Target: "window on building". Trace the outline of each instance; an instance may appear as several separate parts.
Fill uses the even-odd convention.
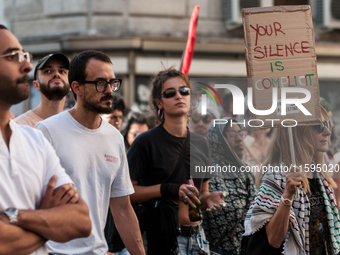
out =
[[[311,3],[309,3],[310,1],[308,0],[275,0],[275,4],[276,6],[279,5],[307,5]]]

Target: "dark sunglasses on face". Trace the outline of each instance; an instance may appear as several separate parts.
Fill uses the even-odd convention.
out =
[[[175,96],[177,92],[178,91],[179,91],[179,93],[183,96],[191,95],[190,94],[190,88],[188,87],[182,86],[184,87],[180,87],[179,90],[173,89],[175,88],[170,88],[165,90],[162,94],[163,97],[166,98],[170,98]]]
[[[322,133],[324,132],[325,127],[327,127],[330,131],[330,121],[326,121],[322,122],[322,123],[318,125],[314,125],[313,127],[317,132],[321,134]]]
[[[213,120],[213,116],[209,115],[204,115],[202,116],[198,116],[192,117],[192,122],[196,124],[200,122],[200,120],[202,120],[204,124],[208,124]]]
[[[109,81],[107,81],[103,79],[98,79],[100,80],[92,81],[78,81],[76,82],[83,83],[94,84],[97,92],[101,93],[106,91],[108,85],[110,85],[111,90],[114,92],[118,91],[120,89],[122,82],[122,80],[120,79],[112,79]]]
[[[237,132],[235,131],[226,131],[225,133],[227,136],[228,137],[232,139],[235,139],[237,135],[242,139],[244,139],[247,135],[247,131],[243,130],[241,130]]]

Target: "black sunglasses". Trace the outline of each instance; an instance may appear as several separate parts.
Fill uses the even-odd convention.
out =
[[[198,116],[192,117],[192,122],[196,124],[199,123],[200,120],[204,121],[203,122],[203,123],[208,124],[213,120],[213,117],[210,115],[205,115],[201,116]]]
[[[313,127],[317,132],[321,134],[322,133],[324,132],[325,127],[327,127],[330,131],[330,121],[326,121],[322,122],[322,123],[318,125],[314,125]]]
[[[177,92],[178,91],[179,91],[179,93],[183,96],[191,95],[190,94],[190,88],[188,87],[182,86],[184,87],[180,87],[179,90],[173,89],[175,88],[170,88],[165,90],[161,95],[165,98],[170,98],[175,96]]]
[[[115,92],[119,90],[121,86],[122,82],[122,80],[120,79],[112,79],[109,81],[107,81],[103,79],[98,79],[100,80],[92,81],[78,81],[76,82],[83,83],[95,84],[96,91],[100,93],[105,92],[107,88],[107,87],[110,83],[110,87],[113,92]]]

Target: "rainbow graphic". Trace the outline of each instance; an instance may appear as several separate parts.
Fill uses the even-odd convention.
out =
[[[215,93],[215,94],[219,100],[219,101],[222,107],[222,102],[220,97],[215,89],[209,85],[204,83],[198,82],[197,83],[205,86]],[[217,106],[217,103],[214,97],[211,92],[204,88],[198,87],[197,88],[202,90],[206,92],[213,100],[216,106]]]
[[[211,97],[217,107],[217,103],[213,95],[208,89],[209,89],[214,92],[218,99],[222,107],[222,102],[220,97],[215,89],[209,85],[201,82],[195,82],[197,83],[206,87],[207,88],[200,87],[196,87],[199,89],[205,92]],[[206,94],[202,94],[201,97],[201,106],[202,104],[201,114],[204,115],[206,114],[207,106],[206,98]]]

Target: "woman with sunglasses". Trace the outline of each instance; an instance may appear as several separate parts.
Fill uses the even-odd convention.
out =
[[[228,122],[224,125],[220,125],[210,126],[207,134],[207,138],[212,156],[211,157],[213,165],[226,169],[225,171],[217,171],[211,180],[209,180],[209,192],[221,191],[225,191],[229,194],[224,200],[227,206],[217,213],[205,212],[204,217],[204,227],[207,238],[210,243],[210,248],[215,252],[212,254],[230,255],[239,254],[240,244],[243,232],[245,215],[250,205],[256,194],[255,187],[255,179],[252,173],[248,172],[240,173],[240,168],[245,166],[241,161],[245,148],[243,139],[246,137],[247,133],[245,130],[241,130],[240,126],[236,124],[230,125],[232,119],[235,124],[236,120],[229,118],[225,118]]]
[[[194,179],[194,185],[188,185],[187,181],[190,177],[190,161],[195,161],[194,165],[211,165],[207,141],[201,136],[189,132],[187,125],[188,114],[190,110],[190,84],[188,78],[182,73],[174,69],[168,69],[159,73],[152,79],[152,96],[151,100],[153,108],[158,114],[158,119],[161,124],[137,137],[128,153],[128,157],[131,179],[135,189],[135,194],[131,195],[131,203],[143,203],[151,199],[158,198],[170,199],[179,204],[179,219],[181,227],[181,236],[170,231],[166,233],[156,231],[162,228],[164,224],[175,224],[172,216],[161,221],[159,225],[147,229],[147,236],[148,254],[176,254],[184,255],[191,254],[209,254],[209,248],[200,221],[190,222],[188,211],[189,207],[200,207],[216,211],[221,209],[225,204],[222,197],[227,195],[221,192],[210,194],[208,190],[208,179]],[[155,215],[150,224],[154,224],[162,214],[168,214],[168,212],[160,212],[159,215]],[[190,138],[190,145],[182,153],[182,148],[185,148],[185,141]],[[181,153],[184,155],[182,163],[177,166]],[[155,207],[159,206],[155,202]]]
[[[340,234],[339,230],[340,224],[338,210],[332,187],[337,187],[329,173],[328,165],[324,164],[323,152],[329,149],[330,128],[329,117],[325,110],[321,107],[322,121],[319,125],[309,126],[299,126],[292,128],[296,165],[296,172],[291,164],[291,158],[287,128],[275,128],[273,134],[271,143],[268,152],[267,166],[272,166],[272,170],[262,173],[259,180],[261,187],[247,214],[245,222],[245,233],[242,242],[242,254],[267,254],[315,254],[338,254],[340,250]]]

